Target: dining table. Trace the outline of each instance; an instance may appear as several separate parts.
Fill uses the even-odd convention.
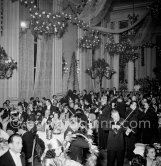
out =
[[[37,131],[37,134],[41,140],[42,139],[44,142],[46,148],[48,145],[48,144],[52,144],[52,141],[53,143],[56,139],[57,140],[61,143],[63,143],[64,139],[64,133],[52,133],[52,135],[50,139],[48,139],[48,138],[45,131]]]

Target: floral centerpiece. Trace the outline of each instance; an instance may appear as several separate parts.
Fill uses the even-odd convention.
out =
[[[4,48],[0,46],[0,79],[10,79],[8,78],[12,77],[13,71],[15,69],[17,69],[17,62],[16,62],[10,57],[8,57],[8,56],[4,49],[2,49]]]
[[[78,138],[76,137],[81,137],[86,140],[89,146],[89,150],[90,154],[86,160],[85,166],[95,166],[98,153],[99,152],[97,146],[93,144],[92,135],[92,129],[90,125],[89,128],[87,130],[87,136],[79,133],[74,133],[68,132],[67,135],[62,143],[58,140],[53,138],[47,146],[43,155],[42,156],[42,165],[45,166],[83,166],[82,164],[78,162],[71,159],[70,158],[68,155],[69,149],[70,151],[71,142]]]

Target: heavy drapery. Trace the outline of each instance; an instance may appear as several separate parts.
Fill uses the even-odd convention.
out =
[[[33,96],[34,77],[34,38],[30,31],[29,30],[25,33],[20,35],[20,47],[19,68],[19,97],[22,98],[29,100],[28,99]]]
[[[101,27],[95,26],[91,27],[91,29],[97,30],[103,33],[110,33],[117,34],[125,32],[133,28],[139,24],[143,21],[144,21],[144,20],[147,16],[147,15],[151,14],[149,12],[145,12],[135,23],[126,28],[120,29],[113,29]]]
[[[111,6],[112,0],[88,0],[88,1],[85,7],[84,8],[84,9],[78,17],[80,19],[84,21],[85,22],[89,22],[91,26],[96,26],[97,24],[101,22],[109,10]]]
[[[29,98],[33,96],[34,78],[34,37],[29,29],[21,29],[20,27],[19,40],[19,65],[18,69],[19,73],[19,98],[23,98],[27,100],[29,100]],[[24,6],[20,5],[20,13],[19,18],[20,16],[20,22],[26,20],[28,20],[29,16],[29,12],[28,11]]]
[[[51,96],[51,85],[52,67],[52,44],[52,38],[50,37],[46,38],[42,37],[43,38],[39,39],[38,40],[37,46],[38,45],[37,51],[38,49],[37,56],[36,73],[35,77],[34,94],[35,98],[37,96],[41,98],[43,97],[47,97],[50,98]]]

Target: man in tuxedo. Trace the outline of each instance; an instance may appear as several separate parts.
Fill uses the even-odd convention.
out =
[[[44,111],[48,109],[49,111],[50,109],[50,114],[57,113],[59,113],[59,108],[55,106],[53,106],[50,100],[51,99],[46,99],[46,105],[43,110],[43,114],[46,112]]]
[[[129,161],[131,161],[134,155],[135,144],[137,143],[138,128],[137,123],[138,125],[138,119],[140,112],[138,109],[136,101],[132,101],[132,103],[131,103],[129,108],[127,108],[125,115],[126,116],[126,120],[124,124],[124,127],[129,127],[133,130],[132,131],[129,135],[125,137],[126,141],[126,156]]]
[[[8,140],[9,149],[5,154],[0,157],[0,165],[3,166],[25,166],[25,160],[24,156],[23,156],[20,154],[22,149],[22,140],[21,136],[17,134],[14,134],[10,136]]]
[[[131,131],[130,127],[129,129],[128,127],[126,131],[122,126],[121,128],[121,124],[123,121],[122,117],[121,119],[119,113],[117,110],[112,110],[111,113],[111,119],[109,120],[109,124],[106,125],[105,130],[109,130],[109,133],[107,141],[107,156],[108,166],[115,166],[115,162],[117,159],[117,166],[123,166],[124,162],[124,143],[124,133],[128,136]]]
[[[22,103],[18,103],[18,105],[17,110],[19,114],[19,120],[22,122],[26,122],[27,120],[28,114],[24,111],[24,107],[23,107]]]
[[[102,96],[101,101],[101,110],[99,112],[98,118],[99,122],[98,135],[99,149],[104,149],[104,151],[107,147],[107,143],[108,133],[106,130],[105,132],[103,128],[102,127],[102,123],[103,125],[105,121],[106,123],[110,118],[111,109],[109,105],[108,106],[108,101],[107,96]]]

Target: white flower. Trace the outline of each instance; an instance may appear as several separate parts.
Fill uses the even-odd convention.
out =
[[[9,63],[9,61],[7,60],[5,60],[5,63]]]
[[[8,62],[9,63],[13,60],[9,59]]]
[[[91,145],[93,142],[93,140],[92,139],[88,139],[88,141]]]
[[[93,132],[90,128],[87,132],[87,135],[92,135]]]

